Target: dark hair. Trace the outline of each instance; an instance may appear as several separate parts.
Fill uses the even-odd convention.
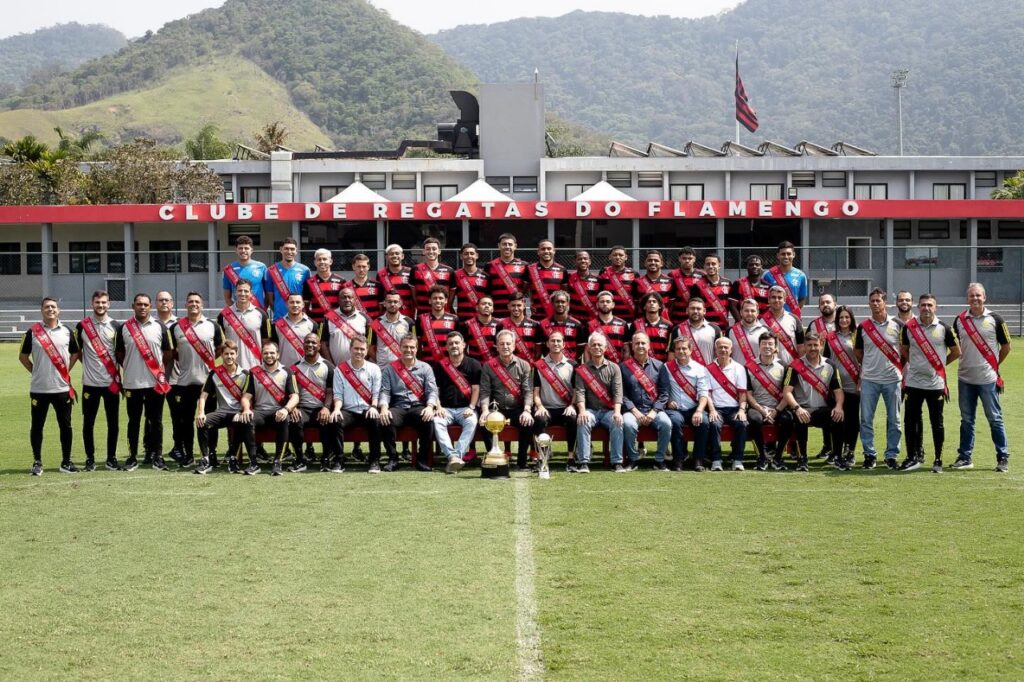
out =
[[[664,308],[664,301],[660,293],[651,291],[641,297],[639,301],[639,306],[641,310],[645,309],[647,301],[653,298],[658,301],[660,310]]]
[[[771,340],[778,341],[777,335],[770,331],[768,332],[764,332],[758,336],[758,343],[767,340]]]
[[[464,341],[466,340],[462,333],[456,330],[453,330],[448,333],[445,338],[446,343],[454,337],[456,337]]]
[[[511,240],[517,244],[517,239],[514,234],[506,232],[501,234],[498,238],[498,243],[507,240]]]
[[[143,293],[137,293],[133,298],[133,304],[138,301],[140,297],[144,297],[151,302],[152,300],[149,294]],[[55,299],[50,299],[53,300]]]
[[[646,260],[649,256],[656,255],[664,261],[664,256],[660,251],[656,250],[650,250],[645,253],[644,259]]]
[[[678,258],[684,255],[691,255],[696,256],[696,251],[691,247],[687,246],[682,248],[681,248],[678,254]]]
[[[291,245],[298,246],[297,241],[292,237],[287,237],[281,241],[281,246],[287,245]]]
[[[874,287],[869,293],[869,300],[876,295],[880,295],[883,299],[887,299],[887,292],[883,288],[879,287]]]
[[[440,249],[441,243],[439,239],[435,237],[427,237],[423,242],[423,248],[427,245],[432,243],[437,244]]]
[[[855,316],[852,309],[844,305],[840,305],[836,307],[835,318],[836,330],[839,331],[839,323],[840,315],[845,312],[850,316],[851,321],[850,330],[853,331],[857,329],[857,324]]]
[[[244,245],[253,246],[253,241],[250,236],[245,235],[241,235],[236,238],[235,242],[235,246]]]
[[[928,299],[932,300],[937,302],[937,298],[934,294],[930,293],[925,293],[919,296],[919,302]]]
[[[108,291],[100,289],[102,290],[97,290],[92,293],[90,300],[94,300],[101,297],[105,297],[109,298],[109,294]]]
[[[545,237],[545,238],[540,239],[537,243],[538,248],[539,247],[543,244],[545,243],[549,243],[554,247],[554,241]]]
[[[48,296],[41,298],[40,307],[41,307],[47,303],[45,302],[51,301],[59,306],[59,303],[56,298]]]
[[[364,253],[360,253],[353,257],[352,261],[353,263],[357,262],[368,261],[370,260],[368,256]]]
[[[478,251],[479,250],[476,244],[471,242],[468,242],[463,244],[460,248],[460,253],[468,249],[472,249]]]
[[[791,249],[796,250],[796,245],[789,241],[782,241],[777,248],[777,252],[786,249]]]
[[[748,267],[755,258],[763,263],[763,259],[760,255],[756,254],[751,254],[744,260],[744,265]]]
[[[509,297],[509,302],[514,301],[525,301],[526,297],[521,291],[516,291]]]
[[[196,296],[200,298],[200,300],[205,300],[202,294],[196,291],[189,291],[186,295],[186,300],[192,296]]]
[[[616,244],[618,245],[613,245],[609,250],[609,254],[620,250],[624,252],[625,253],[627,253],[627,250],[625,246]]]
[[[443,294],[446,299],[449,298],[449,292],[447,288],[443,286],[439,285],[435,285],[430,288],[428,294],[428,298],[432,298],[435,293],[439,293]]]

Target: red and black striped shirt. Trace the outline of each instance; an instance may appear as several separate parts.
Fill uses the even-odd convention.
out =
[[[446,312],[439,318],[435,318],[430,312],[417,316],[416,321],[419,340],[419,358],[428,362],[439,362],[445,355],[447,335],[453,331],[458,331],[458,320],[454,314]]]
[[[482,362],[496,354],[495,342],[496,336],[500,329],[499,321],[492,316],[489,322],[483,323],[475,316],[461,325],[460,331],[465,335],[467,347],[466,354],[470,357]]]
[[[662,308],[663,314],[667,319],[672,303],[672,297],[674,289],[674,283],[672,279],[663,273],[658,276],[655,280],[651,280],[646,273],[636,278],[634,285],[634,291],[636,299],[635,311],[637,316],[642,316],[645,312],[641,306],[640,301],[647,293],[652,292],[658,293],[662,299]]]
[[[330,309],[338,309],[339,295],[346,283],[342,277],[332,272],[326,280],[321,278],[319,274],[314,272],[305,282],[303,296],[306,302],[306,308],[307,314],[312,321],[318,324],[322,323],[327,311],[322,309],[312,291],[312,287],[318,287]]]
[[[670,273],[670,276],[673,280],[673,288],[671,312],[668,319],[675,325],[679,324],[687,319],[687,309],[690,297],[690,291],[695,281],[703,276],[701,273],[695,270],[689,274],[682,273],[680,270],[675,270]]]
[[[464,323],[477,315],[476,302],[480,297],[489,296],[488,289],[488,274],[484,269],[478,268],[472,273],[467,273],[464,268],[455,271],[452,279],[453,283],[452,288],[454,302],[459,320]]]
[[[721,304],[725,312],[722,314],[716,312],[710,302],[705,301],[705,316],[708,321],[721,328],[726,329],[729,327],[728,311],[729,311],[729,297],[731,288],[731,284],[729,280],[720,277],[717,283],[713,284],[705,276],[703,278],[711,292]],[[696,297],[706,298],[696,281],[690,289],[690,294],[691,298]]]
[[[584,322],[588,321],[596,314],[591,311],[596,309],[596,299],[601,287],[599,277],[591,273],[581,276],[577,270],[567,275],[565,288],[570,297],[570,316]],[[580,293],[580,289],[586,291],[591,305],[587,305]],[[576,282],[580,282],[577,287]]]
[[[548,310],[543,303],[544,299],[550,303],[551,294],[565,288],[567,273],[566,267],[554,262],[550,268],[543,267],[539,262],[528,266],[527,278],[530,290],[532,315],[537,318],[548,317]],[[534,275],[534,270],[545,295],[541,296]]]
[[[588,323],[589,334],[599,330],[608,338],[608,345],[614,352],[610,359],[617,363],[622,362],[625,358],[625,345],[629,337],[630,328],[628,323],[622,318],[613,315],[611,320],[603,321],[599,318],[595,318]]]
[[[540,322],[541,330],[541,344],[546,349],[547,338],[555,331],[562,332],[565,341],[563,354],[570,359],[575,360],[582,355],[582,351],[586,343],[587,330],[583,323],[571,316],[562,321],[557,321],[552,318]]]
[[[507,263],[496,258],[488,264],[488,291],[494,302],[494,315],[500,317],[508,316],[508,307],[512,294],[516,291],[527,294],[527,264],[521,259],[516,258]],[[505,283],[505,278],[499,274],[498,268],[503,268],[511,282],[515,291],[510,290]]]
[[[747,276],[743,278],[736,280],[731,283],[729,296],[730,300],[736,304],[737,309],[741,307],[742,301],[746,298],[753,298],[758,304],[758,312],[759,316],[764,314],[768,309],[768,295],[770,286],[763,283],[759,277],[756,281],[751,282]],[[745,280],[746,285],[742,284]]]
[[[541,340],[543,334],[540,323],[530,318],[524,318],[520,324],[516,324],[511,318],[506,318],[500,321],[501,329],[507,329],[514,332],[521,341],[526,350],[525,357],[518,349],[519,344],[517,342],[517,354],[528,360],[536,359],[546,354],[546,347],[541,346]]]
[[[354,279],[347,284],[354,290],[359,303],[364,313],[373,320],[384,314],[382,303],[383,294],[382,288],[379,283],[367,277],[366,281],[361,284]]]
[[[411,271],[410,282],[413,288],[417,314],[430,313],[429,291],[433,285],[445,287],[449,293],[448,311],[452,309],[451,293],[454,271],[451,267],[445,264],[439,264],[437,268],[432,270],[424,263],[420,263]],[[428,280],[428,272],[432,277],[432,281]]]
[[[615,272],[609,265],[599,275],[600,290],[612,292],[614,304],[613,311],[615,316],[629,319],[635,316],[634,303],[634,284],[637,274],[632,268],[626,267],[621,272]]]
[[[377,280],[381,288],[381,301],[388,292],[397,291],[402,299],[401,313],[415,318],[416,311],[411,278],[412,269],[407,266],[402,266],[399,272],[395,273],[385,267],[378,271]]]
[[[631,341],[635,333],[644,333],[649,337],[650,341],[649,355],[662,362],[667,361],[670,348],[673,325],[660,316],[656,322],[652,323],[645,317],[635,320],[632,325],[629,336]]]

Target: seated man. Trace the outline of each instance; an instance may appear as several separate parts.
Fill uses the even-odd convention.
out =
[[[350,428],[361,427],[368,431],[370,443],[368,473],[380,473],[380,456],[381,434],[378,408],[382,377],[381,369],[375,364],[366,361],[368,349],[366,339],[358,338],[352,340],[350,347],[350,359],[338,364],[335,369],[333,383],[333,407],[330,420],[336,424],[337,448],[339,453],[343,453],[346,433]]]
[[[429,365],[417,359],[418,343],[414,336],[405,336],[400,343],[401,358],[383,368],[379,402],[380,422],[382,427],[384,448],[388,456],[388,463],[383,470],[389,472],[397,471],[399,465],[396,444],[398,428],[407,423],[416,429],[419,442],[419,450],[416,467],[422,471],[431,472],[430,460],[432,441],[432,422],[435,416],[438,390],[434,374]]]
[[[503,414],[518,431],[517,468],[523,470],[527,465],[527,457],[534,431],[534,421],[531,408],[533,391],[531,366],[527,360],[516,356],[516,334],[509,330],[501,330],[496,336],[497,357],[492,357],[483,364],[481,376],[479,398],[482,409],[480,423],[486,422],[488,414],[496,409]],[[491,445],[492,435],[488,432],[484,434],[489,449]]]
[[[673,469],[681,472],[687,455],[687,444],[685,438],[685,426],[692,425],[695,430],[694,444],[695,470],[702,471],[710,425],[706,412],[710,399],[710,383],[707,369],[691,357],[693,342],[686,336],[675,339],[673,343],[673,358],[664,364],[659,373],[658,385],[659,391],[659,402],[665,402],[666,412],[672,424]]]
[[[291,367],[299,395],[298,405],[290,411],[290,441],[296,459],[289,470],[293,472],[307,471],[303,451],[304,429],[307,424],[316,424],[322,450],[321,461],[321,471],[340,473],[344,471],[344,457],[337,442],[336,429],[331,419],[331,412],[333,405],[333,384],[334,366],[320,356],[320,341],[317,333],[309,333],[302,339],[304,355],[302,359]],[[363,338],[358,338],[357,342],[364,342]]]
[[[628,466],[633,469],[638,468],[639,455],[637,444],[638,427],[651,426],[657,432],[657,448],[655,454],[655,470],[666,471],[665,456],[671,439],[672,422],[664,411],[665,403],[659,401],[657,381],[663,363],[650,356],[651,341],[646,333],[638,332],[633,335],[631,346],[632,355],[622,363],[624,426],[624,445],[630,461]]]
[[[577,369],[574,388],[578,430],[577,465],[575,470],[579,473],[589,473],[589,463],[591,456],[591,435],[594,426],[603,425],[608,429],[609,437],[610,460],[616,473],[633,471],[623,465],[624,418],[622,414],[623,391],[621,369],[605,357],[608,344],[607,338],[601,332],[594,332],[589,335],[586,349],[590,359],[580,365]]]
[[[822,339],[814,332],[805,338],[806,353],[803,358],[797,358],[790,364],[783,394],[784,401],[793,414],[793,419],[782,422],[780,430],[780,443],[788,442],[793,427],[796,431],[797,447],[797,471],[808,472],[807,459],[808,428],[814,426],[822,429],[824,445],[833,452],[843,452],[839,446],[842,438],[843,405],[844,397],[836,368],[825,361],[821,354]],[[852,468],[852,458],[837,457],[836,466],[843,471]]]
[[[438,386],[438,403],[435,410],[434,426],[435,436],[442,453],[447,458],[446,473],[455,474],[463,468],[467,454],[472,447],[477,427],[477,406],[479,399],[482,368],[479,362],[465,355],[466,342],[461,332],[453,331],[448,334],[445,344],[447,356],[432,365]],[[448,429],[453,422],[461,428],[457,446],[453,446]]]
[[[786,469],[782,461],[780,444],[776,441],[765,442],[763,425],[778,425],[782,419],[791,419],[791,413],[786,410],[786,405],[783,401],[783,385],[786,369],[776,357],[776,339],[771,332],[763,331],[758,340],[758,356],[749,358],[745,358],[749,389],[747,393],[748,416],[748,435],[754,440],[758,454],[756,469],[765,472],[769,467],[777,471]]]
[[[251,370],[242,395],[239,421],[247,427],[242,430],[250,465],[245,471],[245,475],[255,475],[261,472],[255,456],[255,430],[264,425],[273,425],[275,430],[275,451],[271,475],[278,476],[282,475],[281,460],[288,433],[288,421],[291,411],[298,405],[299,399],[290,371],[279,364],[277,343],[268,342],[263,345],[261,364],[254,366]]]
[[[564,355],[564,335],[559,331],[553,331],[547,339],[548,354],[533,363],[534,369],[534,380],[533,399],[536,435],[542,433],[551,425],[558,425],[565,429],[567,449],[569,453],[575,453],[577,434],[576,412],[573,402],[573,380],[575,363]]]
[[[712,458],[711,471],[722,471],[721,431],[723,426],[730,426],[733,433],[731,454],[732,470],[737,471],[744,471],[742,460],[747,438],[747,394],[746,371],[742,364],[732,360],[732,341],[725,336],[715,341],[715,361],[709,364],[711,404],[709,408],[710,431]]]
[[[198,409],[196,419],[201,459],[195,470],[196,474],[206,475],[218,465],[212,453],[216,431],[221,428],[227,428],[229,432],[228,467],[230,473],[239,473],[237,456],[239,445],[234,426],[237,422],[241,407],[242,390],[248,379],[248,373],[237,365],[238,347],[234,341],[226,340],[222,346],[220,356],[223,363],[215,366],[208,376],[198,399]],[[210,413],[206,413],[206,403],[211,396],[215,396],[216,410]]]

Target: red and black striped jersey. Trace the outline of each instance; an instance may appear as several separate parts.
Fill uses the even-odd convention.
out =
[[[557,321],[552,318],[540,321],[541,330],[540,341],[545,350],[548,336],[555,331],[561,332],[565,338],[564,355],[574,361],[581,356],[586,343],[587,330],[584,324],[571,316],[562,321]]]
[[[599,275],[600,288],[601,292],[606,290],[612,293],[614,301],[613,314],[626,319],[631,319],[635,316],[634,301],[634,283],[637,275],[633,269],[628,267],[619,272],[615,272],[609,265]]]
[[[758,312],[759,316],[764,314],[768,309],[768,294],[770,286],[763,283],[759,278],[753,282],[747,277],[733,281],[730,287],[729,298],[739,307],[744,299],[751,298],[755,300],[758,304]]]
[[[674,288],[674,282],[670,277],[663,273],[652,281],[648,276],[646,272],[635,279],[634,286],[634,290],[636,301],[635,308],[637,316],[644,315],[644,311],[640,304],[640,300],[647,294],[651,292],[657,293],[661,296],[663,304],[662,309],[663,315],[667,318],[671,308],[672,296]]]
[[[625,360],[625,346],[629,336],[629,324],[622,318],[613,315],[610,320],[604,321],[598,317],[589,321],[588,326],[588,335],[598,330],[607,337],[610,351],[606,351],[610,360],[617,364]]]
[[[417,335],[419,339],[419,358],[427,362],[438,362],[446,355],[445,351],[447,336],[451,331],[458,331],[458,319],[453,313],[444,312],[440,318],[436,318],[430,313],[421,314],[417,318]]]
[[[366,315],[372,319],[379,317],[385,313],[382,306],[383,290],[379,283],[368,277],[363,283],[359,283],[354,279],[349,282],[348,285],[354,289],[359,306]]]
[[[508,304],[514,292],[527,293],[527,264],[521,259],[516,258],[507,263],[497,259],[492,260],[487,266],[488,274],[488,291],[494,302],[494,315],[500,317],[508,316]]]
[[[672,338],[672,324],[663,318],[658,318],[657,322],[651,323],[645,317],[636,320],[632,323],[629,335],[630,341],[637,332],[646,334],[650,340],[650,346],[649,355],[662,362],[667,361]]]
[[[461,330],[466,339],[467,348],[466,353],[469,357],[483,362],[496,354],[495,337],[500,330],[499,321],[492,316],[489,322],[483,323],[475,316],[461,325]]]
[[[484,269],[478,268],[471,274],[462,268],[453,273],[453,301],[459,321],[464,323],[477,315],[476,305],[480,297],[488,296],[488,275]]]
[[[452,309],[451,293],[454,271],[451,267],[445,264],[439,264],[436,269],[430,269],[426,263],[420,263],[413,268],[410,278],[414,293],[417,314],[430,313],[429,292],[432,286],[438,285],[446,288],[449,293],[448,311]]]
[[[568,274],[565,287],[570,296],[570,316],[584,322],[588,321],[596,315],[596,297],[600,290],[600,281],[597,275],[590,273],[581,276],[578,270]]]
[[[537,318],[549,317],[553,312],[550,301],[550,295],[556,291],[563,290],[566,283],[567,271],[565,267],[557,263],[553,263],[551,268],[542,267],[539,262],[528,266],[528,277],[532,314]]]
[[[696,280],[704,275],[696,270],[688,274],[682,273],[679,269],[671,271],[670,276],[673,281],[673,285],[672,304],[669,319],[675,325],[679,324],[687,319],[687,308],[690,297],[690,291]]]
[[[519,325],[510,318],[506,318],[500,321],[501,329],[507,329],[513,331],[517,336],[517,355],[531,361],[540,357],[546,353],[546,347],[541,345],[542,331],[540,323],[530,318],[524,318]]]
[[[410,316],[415,316],[416,312],[411,277],[412,270],[407,266],[402,266],[399,272],[392,272],[386,267],[378,271],[377,280],[381,288],[381,301],[388,292],[396,291],[400,294],[402,301],[401,313]]]
[[[696,280],[690,290],[690,296],[705,299],[705,316],[709,322],[726,330],[729,326],[729,294],[731,287],[730,281],[720,277],[717,283],[712,284],[706,276]],[[716,310],[716,306],[707,300],[708,296],[703,290],[705,284],[709,293],[716,298],[721,308],[721,311]]]
[[[305,282],[303,296],[306,302],[306,311],[309,318],[317,324],[321,324],[327,311],[322,308],[312,291],[313,287],[318,287],[331,310],[338,308],[339,295],[346,283],[343,277],[333,273],[325,280],[321,278],[319,274],[314,272]]]

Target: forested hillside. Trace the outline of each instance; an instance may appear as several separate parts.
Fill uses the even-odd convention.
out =
[[[0,39],[0,92],[12,92],[17,88],[24,86],[33,76],[45,77],[59,71],[74,68],[91,59],[116,52],[127,43],[125,36],[115,29],[99,24],[83,25],[76,23],[67,23],[41,29],[29,34],[20,34]]]

